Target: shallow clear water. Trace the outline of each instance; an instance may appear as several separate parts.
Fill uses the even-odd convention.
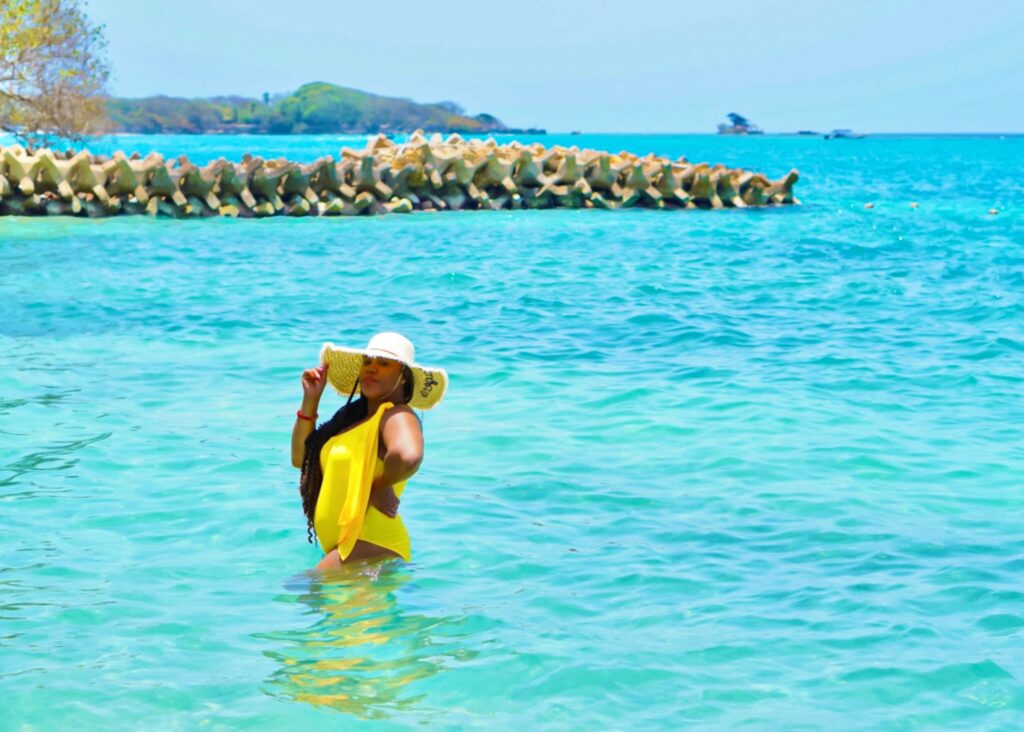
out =
[[[1017,138],[726,139],[696,136],[581,136],[563,142],[726,162],[778,175],[799,167],[802,207],[771,211],[649,212],[550,211],[262,221],[0,219],[0,728],[111,727],[306,729],[333,726],[401,729],[421,725],[488,728],[1017,729],[1024,725],[1024,205],[1024,140]],[[360,567],[326,585],[302,573],[319,559],[306,534],[287,449],[302,369],[313,364],[324,339],[357,346],[382,328],[410,334],[422,362],[446,366],[453,382],[443,405],[424,415],[428,457],[401,503],[414,542],[412,564]],[[121,138],[117,145],[209,158],[250,150],[298,157],[295,138]],[[337,150],[337,138],[307,140],[308,158]]]

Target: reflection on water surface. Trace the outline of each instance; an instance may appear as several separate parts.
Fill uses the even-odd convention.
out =
[[[302,628],[258,634],[260,638],[274,641],[276,648],[264,652],[280,665],[268,680],[268,693],[371,719],[387,718],[416,704],[423,696],[414,691],[416,681],[437,675],[453,662],[469,660],[477,653],[457,645],[459,618],[428,615],[404,610],[399,597],[413,588],[411,571],[403,565],[385,562],[345,568],[334,575],[297,578],[288,588],[292,592],[275,598],[282,602],[305,604],[311,623]]]

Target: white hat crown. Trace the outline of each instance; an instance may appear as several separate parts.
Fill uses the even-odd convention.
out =
[[[400,334],[391,332],[383,332],[375,335],[371,338],[365,350],[366,355],[377,356],[399,361],[408,365],[415,364],[415,348],[409,340]]]

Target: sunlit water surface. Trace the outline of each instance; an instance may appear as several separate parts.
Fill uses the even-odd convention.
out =
[[[0,219],[0,729],[318,729],[434,726],[515,729],[1018,729],[1024,726],[1024,254],[1024,140],[1017,138],[726,139],[696,136],[583,136],[545,140],[747,166],[777,177],[798,166],[803,206],[783,210],[702,212],[538,211],[297,220]],[[327,583],[303,574],[319,557],[308,543],[287,447],[303,368],[313,365],[324,339],[355,346],[385,328],[413,338],[422,362],[448,368],[452,387],[442,406],[423,415],[428,456],[400,506],[414,542],[412,563],[355,567]],[[93,145],[94,151],[158,149],[202,161],[249,151],[308,160],[364,140],[330,138],[135,137]],[[329,394],[321,416],[341,403]]]

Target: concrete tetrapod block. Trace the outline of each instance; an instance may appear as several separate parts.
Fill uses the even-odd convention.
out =
[[[287,168],[266,163],[260,159],[259,164],[252,168],[248,182],[250,189],[260,203],[252,209],[257,216],[269,215],[264,212],[263,204],[269,204],[272,210],[269,216],[284,209],[284,203],[278,192],[282,177],[288,172]],[[257,207],[261,212],[257,213]]]
[[[585,170],[577,158],[576,152],[567,152],[558,163],[552,176],[554,182],[573,186],[583,178]],[[589,183],[587,188],[590,188]]]
[[[471,184],[478,168],[483,166],[484,162],[478,164],[474,161],[463,156],[456,156],[444,177],[447,180],[453,181],[459,185],[464,186]]]
[[[721,166],[717,166],[712,170],[711,180],[713,185],[720,200],[726,205],[741,208],[745,208],[747,205],[741,197],[736,185],[736,179],[735,172]]]
[[[244,155],[241,163],[235,166],[235,174],[241,186],[238,197],[253,214],[258,203],[251,189],[250,184],[253,173],[263,166],[263,158]]]
[[[222,215],[237,217],[241,215],[251,215],[251,210],[256,204],[255,200],[245,184],[244,170],[221,157],[207,166],[206,172],[214,181],[213,192],[219,200],[221,205],[219,210]],[[242,175],[238,174],[242,169]]]
[[[622,194],[621,203],[624,208],[643,202],[650,202],[656,206],[662,204],[663,196],[652,183],[648,175],[649,170],[642,161],[638,160],[623,171]]]
[[[91,159],[88,153],[83,151],[63,161],[58,161],[57,164],[68,183],[76,195],[85,196],[87,201],[93,199],[100,202],[105,208],[108,203],[109,195],[106,188],[106,176],[101,166],[91,164]],[[91,209],[86,213],[92,213]]]
[[[317,172],[319,167],[317,163],[309,165],[292,165],[283,178],[281,185],[282,194],[289,197],[298,195],[302,197],[309,203],[315,206],[320,200],[311,187],[312,175]]]
[[[134,197],[140,204],[145,205],[154,191],[150,178],[150,170],[146,167],[163,168],[166,172],[166,167],[161,156],[150,156],[140,162],[130,162],[122,153],[118,152],[102,166],[107,194],[112,197]],[[168,189],[167,181],[158,176],[158,187],[162,190]],[[183,205],[184,199],[178,191],[178,205]],[[176,191],[177,187],[171,183],[169,189]]]
[[[680,177],[676,172],[677,167],[669,162],[661,162],[655,181],[655,186],[666,201],[680,206],[687,207],[693,206],[689,194],[683,189]]]
[[[172,168],[159,157],[151,158],[144,159],[142,171],[149,196],[158,198],[164,205],[158,204],[149,210],[167,215],[176,216],[184,215],[188,206],[188,202],[186,197],[179,188],[176,181],[176,175],[172,175]],[[149,204],[140,195],[138,199],[140,203]],[[127,168],[127,162],[123,167]],[[108,169],[108,181],[110,176]]]
[[[310,186],[315,194],[322,200],[330,201],[335,197],[340,197],[351,202],[356,196],[356,190],[345,182],[341,170],[341,166],[335,163],[333,156],[327,156],[318,160],[310,177]]]
[[[712,183],[710,168],[705,164],[699,164],[694,168],[692,183],[689,189],[689,193],[694,202],[701,208],[708,208],[719,209],[725,207],[718,195],[715,184]]]
[[[309,201],[303,195],[293,195],[285,207],[285,213],[290,216],[297,217],[305,216],[311,213],[319,213],[319,209],[312,207]]]
[[[16,154],[17,148],[9,148],[4,150],[2,157],[6,175],[11,187],[19,192],[25,197],[29,197],[35,194],[35,187],[29,175],[25,160]]]
[[[370,138],[366,147],[366,154],[372,155],[380,151],[396,148],[396,144],[383,134],[379,133],[378,134]]]
[[[444,186],[444,177],[455,161],[455,156],[442,153],[434,153],[433,150],[429,150],[429,154],[424,161],[424,170],[430,184],[435,191],[440,191]]]
[[[766,193],[768,197],[776,203],[783,204],[787,204],[798,203],[793,194],[792,188],[799,179],[799,173],[794,168],[785,176],[772,184]]]
[[[496,150],[492,150],[487,156],[483,165],[478,168],[473,182],[480,188],[486,190],[499,187],[503,189],[510,195],[518,192],[518,188],[513,178],[514,161],[502,159]]]
[[[68,202],[75,198],[74,192],[61,171],[59,170],[52,152],[48,150],[42,150],[29,165],[28,173],[38,193],[53,193]]]
[[[378,165],[373,155],[365,155],[359,160],[358,164],[352,171],[352,186],[360,193],[367,192],[372,194],[380,200],[389,200],[394,194],[390,187],[383,183],[381,179],[383,165]]]
[[[525,187],[539,188],[550,182],[547,176],[543,175],[543,165],[535,159],[533,150],[523,149],[514,163],[513,181],[520,190]]]
[[[219,211],[221,203],[214,191],[216,183],[216,172],[210,168],[202,169],[189,161],[185,156],[180,156],[176,168],[175,181],[182,193],[187,198],[192,209],[189,213],[202,214]]]
[[[771,184],[764,176],[746,171],[741,171],[737,177],[735,185],[743,201],[750,207],[760,207],[773,204],[764,193]]]
[[[601,153],[587,165],[585,176],[588,183],[594,191],[611,194],[612,198],[622,200],[622,189],[618,182],[621,174],[629,163],[613,158],[606,153]]]
[[[380,205],[377,199],[368,191],[359,192],[353,202],[353,207],[357,213],[375,215],[380,212]]]
[[[414,164],[408,163],[399,168],[390,168],[383,171],[384,181],[392,190],[395,197],[408,199],[414,206],[418,205],[421,199],[414,189],[412,183],[417,182],[421,185],[425,182],[425,178],[422,174],[420,168]]]
[[[406,198],[400,198],[396,197],[391,201],[382,205],[388,213],[411,213],[414,209],[412,202]]]

